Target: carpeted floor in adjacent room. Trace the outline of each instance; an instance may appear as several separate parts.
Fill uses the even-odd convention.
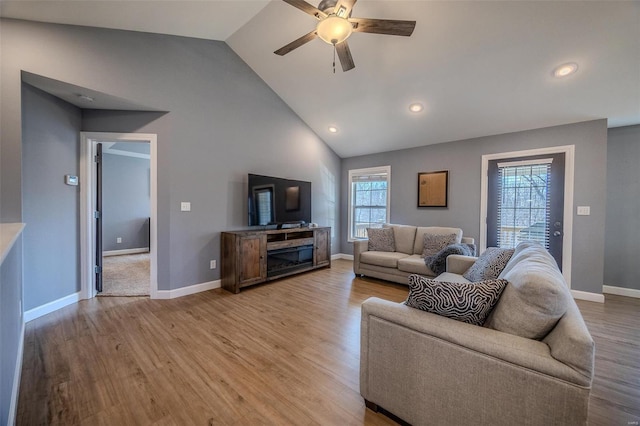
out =
[[[136,254],[115,256],[108,256],[103,258],[103,291],[97,295],[102,296],[145,296],[150,294],[150,268],[149,253]]]

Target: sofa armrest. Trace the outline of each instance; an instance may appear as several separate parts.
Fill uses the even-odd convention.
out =
[[[478,257],[459,255],[455,254],[453,255],[449,255],[446,259],[446,272],[449,272],[458,274],[462,274],[468,270],[475,262]]]
[[[364,252],[368,251],[368,239],[361,239],[353,241],[353,265],[354,273],[357,275],[361,274],[360,269],[360,254]]]
[[[569,382],[582,387],[590,388],[591,380],[551,356],[549,346],[543,342],[505,333],[495,330],[462,322],[406,306],[402,303],[397,303],[373,297],[366,300],[362,305],[361,330],[361,381],[366,387],[366,368],[370,345],[387,345],[384,341],[376,342],[376,336],[369,333],[372,322],[381,321],[387,325],[391,324],[399,329],[408,329],[417,333],[417,338],[423,338],[451,344],[468,351],[472,351],[483,357],[488,357]]]
[[[465,237],[463,236],[461,240],[461,243],[468,244],[475,244],[475,242],[474,238],[470,237]]]

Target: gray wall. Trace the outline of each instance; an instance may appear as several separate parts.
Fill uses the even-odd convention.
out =
[[[609,129],[608,134],[607,157],[607,216],[606,220],[604,284],[614,286],[640,290],[640,282],[638,278],[638,257],[640,234],[640,126],[630,126],[618,128]]]
[[[79,248],[79,186],[65,185],[65,174],[79,175],[79,135],[81,123],[81,109],[28,85],[23,83],[22,96],[22,182],[23,188],[22,207],[23,221],[28,224],[24,231],[24,305],[25,311],[80,291]]]
[[[450,226],[462,228],[465,235],[479,239],[481,155],[554,146],[575,145],[575,173],[572,257],[572,289],[596,293],[602,293],[606,190],[607,120],[596,120],[587,122],[453,142],[410,149],[344,159],[342,166],[342,182],[348,182],[348,170],[385,165],[391,165],[391,222],[424,226]],[[449,170],[449,207],[445,209],[417,209],[417,172]],[[353,253],[352,244],[347,242],[348,187],[343,185],[341,195],[342,212],[341,249],[342,253]],[[591,205],[591,216],[575,216],[576,205]]]
[[[148,225],[150,214],[150,163],[149,159],[140,158],[120,155],[104,154],[102,163],[103,191],[103,251],[109,251],[149,247],[149,232]],[[116,242],[118,237],[122,238],[121,244]]]
[[[22,276],[20,262],[22,247],[20,236],[0,267],[0,391],[0,425],[8,424],[8,418],[10,406],[19,346],[22,337],[22,313],[19,306],[22,298]]]
[[[2,111],[0,135],[2,146],[2,221],[21,220],[21,151],[20,70],[26,71],[115,96],[168,113],[161,114],[107,111],[83,111],[82,131],[130,131],[158,133],[158,222],[159,290],[168,290],[219,279],[219,270],[209,270],[209,259],[220,259],[220,231],[246,227],[246,175],[251,172],[311,181],[313,185],[313,222],[339,228],[338,199],[341,161],[225,43],[163,35],[9,20],[2,20],[0,35],[2,51]],[[192,212],[180,212],[180,201],[191,201]],[[336,228],[333,237],[334,252],[339,247]]]

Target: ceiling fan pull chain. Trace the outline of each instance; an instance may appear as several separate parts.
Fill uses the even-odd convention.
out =
[[[337,44],[333,43],[334,50],[333,55],[333,73],[335,74],[336,55],[336,45]]]

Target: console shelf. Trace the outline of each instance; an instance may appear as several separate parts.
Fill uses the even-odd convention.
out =
[[[244,287],[323,267],[330,267],[331,261],[331,228],[327,227],[317,228],[298,228],[275,230],[254,230],[222,232],[221,236],[222,268],[222,287],[230,292],[237,293]]]

